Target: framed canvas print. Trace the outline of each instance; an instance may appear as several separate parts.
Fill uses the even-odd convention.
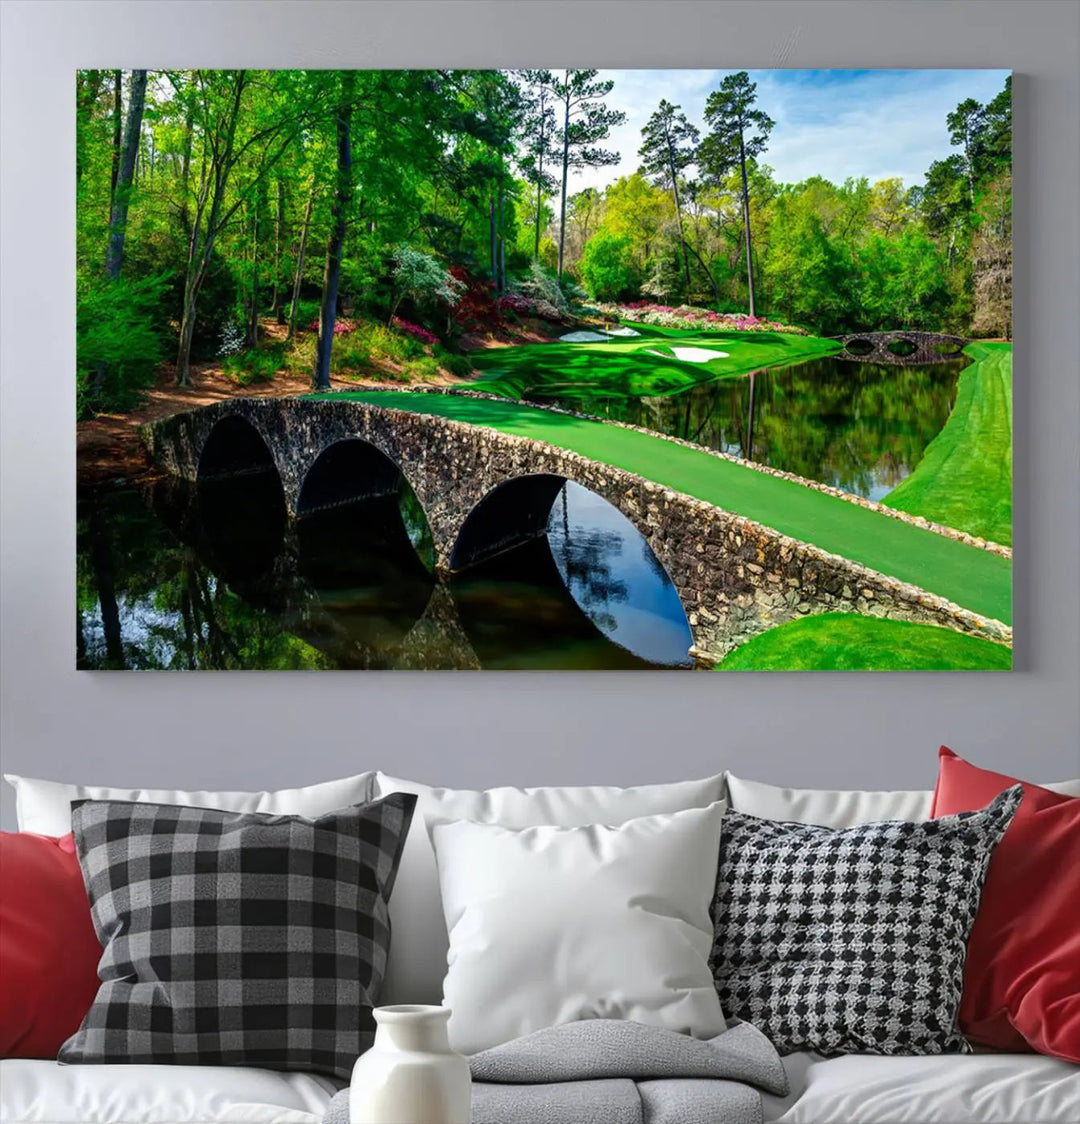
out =
[[[75,75],[78,447],[77,664],[84,669],[355,669],[992,670],[1012,667],[1011,83],[1003,70],[84,70]]]

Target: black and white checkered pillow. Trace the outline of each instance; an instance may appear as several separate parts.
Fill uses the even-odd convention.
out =
[[[982,810],[916,823],[889,821],[842,830],[761,819],[731,811],[724,819],[715,906],[714,977],[725,1013],[757,1025],[783,1053],[806,1049],[820,1053],[935,1054],[970,1049],[956,1027],[968,937],[977,911],[988,862],[1022,799],[1022,788],[1015,785]]]
[[[390,935],[387,905],[416,799],[412,795],[400,793],[313,819],[117,801],[73,802],[72,824],[98,937],[104,947],[98,994],[80,1029],[60,1048],[59,1061],[239,1065],[321,1072],[348,1079],[357,1056],[372,1044],[374,1024],[371,1014],[384,974]]]

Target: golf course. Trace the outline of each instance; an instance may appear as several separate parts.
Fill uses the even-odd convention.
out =
[[[557,412],[516,400],[391,391],[345,391],[332,394],[390,408],[430,414],[546,442],[636,474],[931,592],[981,615],[1011,624],[1011,559],[792,480],[652,434],[595,419]],[[931,462],[916,468],[895,507],[937,522],[947,513],[957,529],[981,534],[989,512],[1010,511],[1010,467],[1000,454],[1000,441],[1008,442],[1010,430],[1010,347],[975,343],[966,350],[971,362],[961,373],[956,405],[945,427],[926,452]],[[669,345],[727,351],[731,354],[702,363],[645,355],[655,334],[598,342],[578,342],[503,348],[484,353],[484,367],[498,376],[476,382],[477,389],[507,391],[516,374],[533,386],[547,369],[558,379],[570,370],[594,383],[627,385],[637,380],[655,383],[700,378],[702,365],[709,368],[709,377],[735,379],[775,361],[790,362],[836,349],[832,341],[810,337],[743,334],[663,331]],[[876,632],[868,632],[862,656],[880,666],[906,666],[891,648],[875,643]],[[964,666],[971,645],[988,642],[957,637],[956,666]],[[999,434],[999,453],[976,458],[966,446],[984,449],[991,434]],[[846,623],[849,633],[881,622],[857,618]],[[951,649],[938,643],[935,658],[948,661]],[[965,496],[972,502],[944,504],[941,496]],[[946,474],[966,473],[961,488]],[[1000,655],[989,655],[990,667]]]

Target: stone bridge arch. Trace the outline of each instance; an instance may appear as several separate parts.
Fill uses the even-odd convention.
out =
[[[937,596],[626,471],[537,440],[435,416],[345,399],[251,398],[230,400],[151,423],[143,433],[153,459],[169,473],[195,481],[203,449],[216,424],[233,414],[256,428],[274,457],[289,515],[295,519],[302,483],[323,450],[336,443],[360,438],[397,464],[427,516],[439,570],[450,571],[456,540],[470,513],[503,482],[526,475],[571,480],[611,503],[642,533],[675,586],[693,631],[696,654],[703,663],[715,662],[734,647],[763,630],[807,614],[828,611],[855,612],[940,625],[999,639],[1011,639],[1011,631],[999,622],[988,621]]]
[[[959,336],[913,330],[896,330],[895,331],[854,333],[833,337],[844,348],[837,357],[849,360],[882,364],[895,364],[902,365],[932,363],[960,357],[963,349],[969,341]],[[902,345],[907,354],[899,354],[889,346]]]

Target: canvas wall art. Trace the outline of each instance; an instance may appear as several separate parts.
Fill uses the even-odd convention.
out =
[[[1002,70],[540,70],[93,70],[76,74],[77,428],[77,666],[86,669],[570,669],[775,670],[1010,669],[1012,649],[1011,84]]]

